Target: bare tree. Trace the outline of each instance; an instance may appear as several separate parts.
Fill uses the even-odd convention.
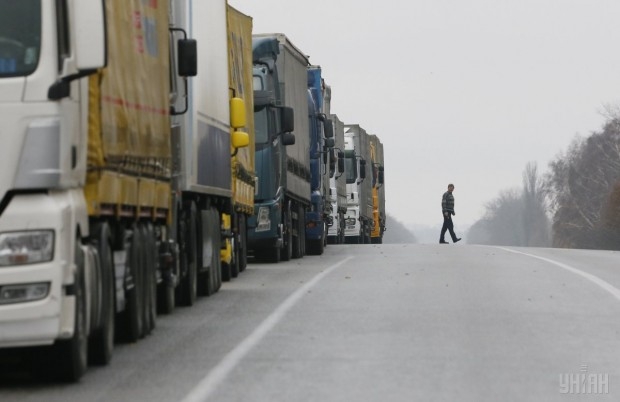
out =
[[[553,213],[553,242],[555,246],[578,248],[619,248],[620,244],[616,238],[619,228],[617,215],[619,198],[616,194],[620,178],[620,120],[614,119],[607,122],[602,131],[593,133],[585,139],[579,138],[575,139],[565,154],[559,156],[550,165],[551,171],[547,177],[547,187]]]
[[[523,246],[551,246],[549,218],[547,214],[546,196],[545,185],[538,173],[538,168],[536,162],[529,162],[526,166],[523,175],[523,184],[522,201],[523,209],[521,222],[523,226]]]
[[[515,189],[502,191],[497,197],[486,205],[486,211],[484,217],[472,225],[467,236],[467,241],[471,243],[495,245],[530,246],[550,246],[550,226],[547,212],[544,183],[539,175],[536,163],[531,162],[526,165],[523,175],[523,190]]]

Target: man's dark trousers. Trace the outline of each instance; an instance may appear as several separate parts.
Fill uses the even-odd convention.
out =
[[[445,235],[446,231],[449,231],[451,237],[453,242],[457,242],[457,238],[455,234],[453,229],[454,227],[450,213],[445,213],[447,214],[443,214],[444,221],[443,224],[441,231],[440,238],[440,242],[445,242]]]

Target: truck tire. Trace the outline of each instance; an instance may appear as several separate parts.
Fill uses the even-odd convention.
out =
[[[173,280],[166,276],[174,274],[177,272],[167,273],[162,272],[162,280],[157,287],[157,314],[171,314],[174,309],[176,303],[175,296],[175,289]],[[166,239],[161,239],[161,244],[156,242],[155,247],[156,258],[159,269],[164,269],[161,260],[163,254],[171,254],[174,261],[179,257],[175,255],[175,251],[170,249],[170,245]],[[174,268],[168,266],[164,268],[174,271]]]
[[[115,322],[115,271],[111,246],[111,236],[109,227],[107,223],[101,223],[94,226],[92,233],[92,245],[97,251],[100,263],[100,267],[102,282],[102,306],[101,311],[102,319],[101,326],[95,329],[90,336],[89,343],[89,362],[95,365],[107,365],[111,359],[114,346]]]
[[[306,243],[305,220],[305,212],[304,208],[300,205],[298,214],[299,218],[300,236],[301,253],[300,258],[303,258],[307,253]]]
[[[239,263],[239,272],[243,272],[247,266],[247,228],[246,219],[247,219],[246,215],[241,215],[239,222],[239,229],[240,233],[239,236],[240,240],[239,245],[239,256],[240,254]]]
[[[202,225],[204,233],[202,235],[201,245],[201,254],[205,255],[208,263],[207,268],[200,273],[198,278],[199,292],[200,296],[210,296],[216,291],[218,276],[216,270],[222,269],[221,265],[217,264],[216,260],[220,261],[220,237],[219,216],[217,210],[212,207],[203,212],[205,221]],[[202,250],[203,246],[206,250]]]
[[[80,241],[77,237],[74,258],[76,266],[74,289],[75,289],[75,324],[73,338],[59,341],[54,345],[57,365],[55,371],[59,380],[69,382],[77,382],[87,370],[88,354],[88,340],[86,324],[86,292],[83,273],[84,267],[84,256],[80,247]]]
[[[182,240],[186,243],[181,248],[180,259],[182,271],[186,274],[182,277],[178,291],[177,298],[181,306],[191,306],[195,303],[197,296],[197,268],[196,264],[197,260],[196,255],[198,248],[196,226],[198,222],[196,207],[195,203],[191,202],[184,210],[182,214],[182,219],[181,229],[183,232]]]
[[[311,240],[306,240],[308,253],[310,255],[322,255],[324,251],[324,244],[323,239],[315,239]]]
[[[149,335],[156,327],[156,268],[157,270],[154,246],[155,241],[153,229],[150,223],[140,225],[143,248],[143,260],[144,284],[144,335]]]
[[[127,254],[126,266],[132,277],[133,281],[133,287],[125,291],[126,293],[126,303],[125,310],[123,314],[122,338],[126,341],[132,343],[138,341],[143,333],[143,298],[142,273],[140,268],[141,252],[140,235],[135,224],[134,226],[129,248]]]
[[[256,253],[256,254],[259,260],[266,262],[273,263],[277,263],[280,261],[281,253],[280,255],[281,249],[278,247],[275,247],[266,249],[258,251],[258,249]]]
[[[160,284],[158,285],[157,294],[157,313],[167,315],[172,313],[174,309],[176,302],[175,293],[175,289],[165,280]]]
[[[222,241],[221,227],[220,214],[216,209],[213,209],[214,220],[216,224],[213,229],[214,231],[215,247],[216,253],[214,253],[214,258],[213,262],[215,269],[213,270],[215,274],[215,280],[214,293],[219,291],[222,285],[221,264],[221,259],[219,251],[221,249]]]
[[[200,211],[199,225],[201,228],[202,235],[200,236],[199,247],[200,252],[207,261],[208,263],[207,268],[202,267],[198,270],[197,279],[197,291],[199,296],[210,296],[213,291],[212,276],[211,269],[213,256],[212,255],[214,247],[213,243],[212,216],[210,209]]]
[[[231,278],[237,278],[239,274],[240,270],[239,265],[240,254],[239,245],[239,234],[235,234],[232,240],[233,254],[231,264]]]
[[[232,263],[230,264],[223,262],[221,264],[221,271],[222,281],[227,282],[231,280],[232,275],[232,271],[231,267]]]
[[[283,225],[283,233],[282,235],[283,239],[282,250],[279,258],[283,261],[288,261],[291,259],[293,251],[293,244],[292,227],[291,208],[289,203],[287,207],[283,213],[282,219]],[[299,241],[299,235],[294,239]]]
[[[291,224],[296,226],[295,227],[296,236],[293,237],[292,258],[303,258],[304,248],[305,244],[302,244],[305,232],[305,225],[301,224],[303,223],[302,216],[303,210],[299,207],[297,207],[297,219]]]

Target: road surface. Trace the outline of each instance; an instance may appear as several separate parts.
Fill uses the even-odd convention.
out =
[[[329,246],[322,257],[310,256],[280,264],[250,264],[247,270],[212,297],[202,299],[192,308],[177,308],[171,316],[159,317],[154,333],[138,343],[117,345],[111,365],[91,368],[78,384],[61,384],[32,379],[4,365],[0,381],[0,401],[146,401],[473,401],[619,401],[620,393],[620,252],[571,250],[505,248],[459,245],[364,245]]]

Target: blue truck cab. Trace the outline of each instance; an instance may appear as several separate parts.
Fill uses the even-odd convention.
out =
[[[328,202],[330,173],[328,161],[328,157],[333,146],[333,130],[331,122],[323,112],[324,104],[324,85],[321,73],[321,67],[312,66],[308,68],[308,93],[309,141],[309,147],[311,183],[311,208],[305,214],[306,225],[305,232],[307,253],[318,255],[323,253],[327,235],[327,220],[331,215],[331,203]]]
[[[291,259],[292,251],[292,215],[287,195],[287,170],[288,160],[285,147],[295,144],[296,139],[292,132],[294,128],[294,112],[291,107],[283,106],[282,92],[279,83],[277,60],[280,53],[280,46],[277,38],[253,38],[253,57],[254,61],[253,74],[255,130],[255,170],[256,174],[254,214],[248,220],[248,250],[255,258],[272,262]]]

